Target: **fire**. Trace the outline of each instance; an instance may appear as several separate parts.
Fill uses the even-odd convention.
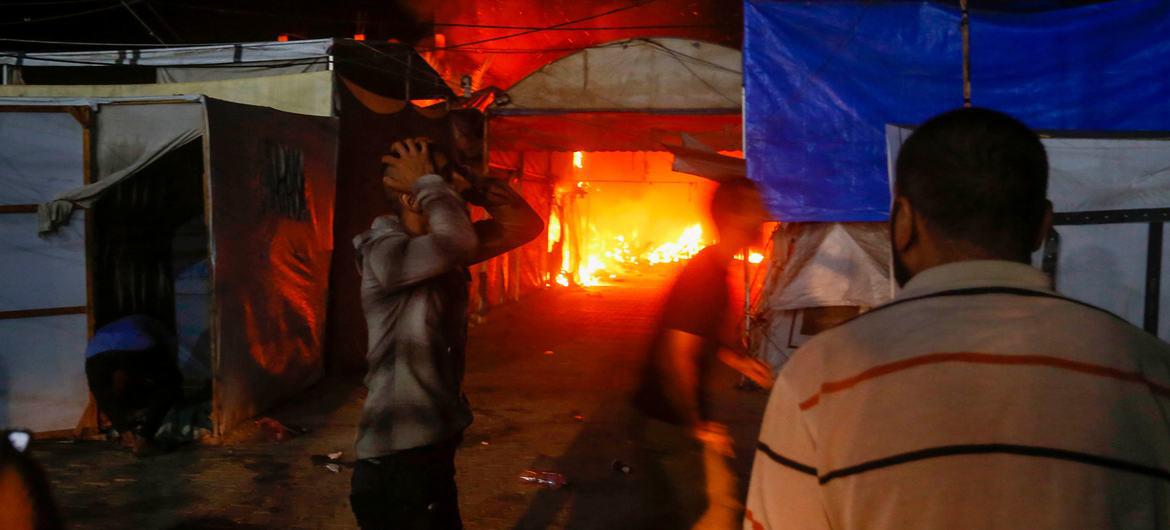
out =
[[[686,228],[676,240],[656,245],[640,243],[637,231],[627,234],[620,234],[609,239],[597,238],[592,239],[574,272],[567,246],[565,248],[562,269],[554,281],[563,286],[574,284],[584,286],[596,286],[607,280],[615,279],[636,269],[684,261],[691,258],[707,245],[701,224],[696,223]],[[560,220],[550,215],[550,230],[556,225],[559,233]],[[554,244],[554,234],[550,232],[550,251]]]
[[[749,251],[748,263],[753,264],[759,264],[763,262],[765,258],[764,254],[754,251]],[[743,252],[735,254],[734,259],[739,261],[743,261]]]
[[[694,224],[686,229],[676,241],[665,243],[647,253],[643,258],[652,265],[663,263],[674,263],[689,259],[699,252],[704,246],[702,225]]]
[[[583,152],[579,151],[573,152],[573,166],[579,169],[583,169]]]

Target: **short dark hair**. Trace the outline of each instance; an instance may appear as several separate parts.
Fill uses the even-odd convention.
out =
[[[728,216],[735,213],[743,208],[745,195],[749,194],[758,195],[759,190],[755,182],[743,177],[735,177],[721,182],[713,194],[710,205],[710,212],[715,225],[720,227]]]
[[[1005,257],[1026,257],[1031,251],[1045,214],[1048,176],[1048,163],[1045,150],[1038,135],[1018,120],[1001,112],[979,108],[964,108],[950,111],[932,118],[912,133],[903,145],[897,159],[895,190],[897,195],[904,197],[942,236],[970,243]]]

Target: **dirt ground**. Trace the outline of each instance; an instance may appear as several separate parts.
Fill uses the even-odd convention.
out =
[[[457,459],[461,511],[467,529],[615,529],[643,526],[656,511],[686,508],[649,505],[640,494],[651,475],[637,453],[629,427],[637,418],[628,405],[666,283],[647,281],[579,290],[549,289],[491,311],[486,321],[471,330],[465,388],[476,414]],[[311,461],[310,456],[343,451],[342,460],[352,460],[352,444],[364,390],[359,381],[331,378],[321,382],[299,399],[269,414],[288,425],[307,428],[307,433],[277,444],[253,426],[243,426],[231,442],[219,447],[194,446],[160,456],[138,459],[104,442],[37,443],[32,450],[47,469],[69,526],[76,529],[259,528],[355,528],[348,500],[350,469],[334,472]],[[745,490],[766,395],[732,389],[737,376],[723,370],[716,385],[716,417],[726,422],[736,440],[736,471]],[[521,483],[516,477],[527,468],[562,472],[571,483],[560,491],[546,491]],[[629,475],[613,469],[614,459],[632,466]],[[699,470],[687,480],[702,480]]]

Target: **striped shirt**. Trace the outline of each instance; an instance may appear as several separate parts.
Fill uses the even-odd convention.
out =
[[[1104,311],[1058,296],[1043,273],[1020,263],[973,261],[938,266],[916,276],[894,301],[820,335],[801,348],[779,374],[764,417],[749,492],[744,529],[967,529],[1170,528],[1170,346]]]

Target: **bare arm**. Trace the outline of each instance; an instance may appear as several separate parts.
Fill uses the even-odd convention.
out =
[[[544,225],[542,218],[505,182],[495,179],[484,179],[474,194],[472,203],[485,207],[492,219],[475,222],[474,229],[479,242],[470,260],[470,264],[481,262],[502,254],[529,242],[543,231]]]

